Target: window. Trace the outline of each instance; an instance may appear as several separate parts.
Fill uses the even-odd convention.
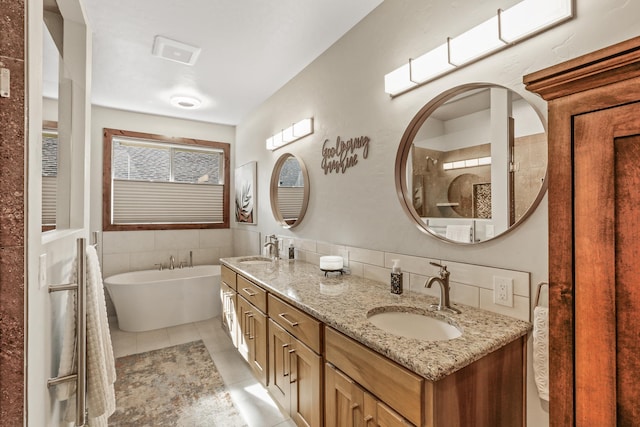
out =
[[[104,172],[103,229],[107,231],[114,230],[139,230],[205,228],[229,228],[229,144],[210,141],[177,138],[104,128]]]
[[[57,182],[58,162],[58,134],[56,122],[45,121],[43,124],[42,143],[42,230],[45,231],[55,229],[56,225]]]

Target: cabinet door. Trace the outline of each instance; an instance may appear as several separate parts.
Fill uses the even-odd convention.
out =
[[[574,196],[575,258],[575,414],[577,426],[636,425],[640,416],[640,357],[640,313],[640,242],[640,102],[629,105],[582,115],[575,118],[574,133],[575,143]]]
[[[237,299],[238,303],[239,333],[238,334],[238,349],[243,358],[247,361],[254,372],[257,378],[261,383],[266,385],[267,381],[267,317],[255,307],[239,295]]]
[[[405,420],[397,413],[383,403],[378,401],[376,404],[376,415],[375,422],[372,426],[379,427],[408,427],[412,425]]]
[[[268,320],[268,347],[269,355],[268,359],[269,367],[268,372],[269,376],[268,389],[272,395],[284,409],[288,412],[290,408],[291,395],[290,378],[290,360],[289,353],[292,349],[291,336],[271,319]]]
[[[257,378],[263,385],[267,385],[267,374],[268,370],[267,361],[267,316],[254,308],[251,312],[252,316],[248,317],[249,339],[249,363],[253,371]]]
[[[243,297],[237,297],[237,304],[238,332],[237,347],[239,352],[246,361],[249,361],[250,332],[250,324],[249,320],[253,315],[251,306]]]
[[[321,427],[323,416],[322,373],[322,357],[314,352],[300,341],[292,337],[293,352],[289,353],[291,371],[290,375],[291,393],[291,400],[290,415],[294,421],[298,426]]]
[[[339,427],[363,427],[364,413],[364,392],[354,381],[331,365],[326,363],[325,368],[325,425]]]

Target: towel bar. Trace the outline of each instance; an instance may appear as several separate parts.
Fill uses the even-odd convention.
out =
[[[86,357],[86,239],[80,237],[77,241],[77,250],[76,283],[49,286],[49,293],[60,291],[69,290],[76,290],[76,337],[77,343],[76,348],[77,372],[69,375],[51,378],[47,382],[47,386],[50,387],[71,381],[76,381],[76,426],[80,427],[86,425],[86,391],[87,387],[86,374],[87,370]]]
[[[537,288],[535,302],[535,306],[538,306],[539,304],[539,300],[541,289],[541,288],[546,285],[547,286],[550,284],[547,282],[540,282],[539,284],[538,282]]]

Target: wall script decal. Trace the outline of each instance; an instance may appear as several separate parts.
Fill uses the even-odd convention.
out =
[[[362,158],[365,159],[368,157],[368,153],[370,138],[366,136],[355,137],[348,140],[343,140],[338,135],[335,145],[329,144],[329,139],[324,140],[322,148],[322,157],[321,166],[326,175],[332,172],[343,173],[349,168],[358,164],[359,157],[359,153],[354,151],[362,149]]]

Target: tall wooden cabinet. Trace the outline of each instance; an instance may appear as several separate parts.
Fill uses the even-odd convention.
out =
[[[526,76],[524,80],[528,90],[539,94],[549,102],[549,141],[548,188],[549,193],[550,421],[552,426],[616,426],[636,425],[640,417],[640,276],[640,36],[618,44]]]

